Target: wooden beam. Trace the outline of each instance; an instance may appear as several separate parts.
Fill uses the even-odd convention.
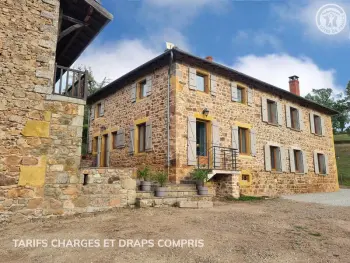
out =
[[[75,24],[78,24],[84,26],[87,24],[79,20],[69,16],[65,15],[62,16],[63,20],[65,20],[71,22]]]
[[[66,29],[60,33],[58,40],[59,41],[66,36],[76,30],[83,27],[84,26],[80,24],[76,24]]]

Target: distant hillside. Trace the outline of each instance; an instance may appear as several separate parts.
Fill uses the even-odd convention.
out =
[[[334,135],[335,147],[336,154],[337,158],[337,163],[338,171],[339,183],[342,185],[350,186],[350,136],[347,134],[341,134],[337,135]]]

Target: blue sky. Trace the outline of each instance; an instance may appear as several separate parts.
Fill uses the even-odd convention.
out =
[[[243,1],[220,0],[103,0],[101,4],[114,15],[114,19],[105,29],[78,61],[77,64],[91,67],[97,79],[101,80],[106,76],[109,80],[113,80],[163,52],[165,48],[165,41],[171,42],[180,48],[202,57],[212,55],[215,61],[288,90],[288,77],[292,75],[299,75],[301,91],[303,95],[315,88],[331,88],[338,92],[344,89],[349,80],[350,36],[348,25],[343,31],[336,35],[326,35],[317,28],[315,18],[318,9],[325,4],[336,3],[346,11],[350,21],[350,2],[324,1],[320,0],[314,1]]]

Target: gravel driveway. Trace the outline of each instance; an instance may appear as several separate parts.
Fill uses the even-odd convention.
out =
[[[300,202],[317,203],[328,205],[337,206],[350,206],[350,189],[340,189],[339,191],[330,193],[320,193],[302,194],[283,196],[281,198],[286,199]]]

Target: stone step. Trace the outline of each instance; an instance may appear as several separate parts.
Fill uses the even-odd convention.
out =
[[[193,196],[197,195],[198,191],[196,190],[184,190],[186,191],[180,190],[167,190],[166,193],[166,197],[178,197],[189,196]],[[155,192],[153,191],[137,191],[137,197],[142,198],[149,198],[155,196]]]
[[[162,197],[142,198],[137,198],[136,201],[136,207],[142,208],[149,207],[168,207],[177,206],[182,202],[189,201],[197,203],[197,207],[199,207],[198,202],[212,202],[212,196],[210,195],[202,196],[196,195],[194,196],[173,197]],[[204,204],[203,207],[205,206]]]
[[[211,208],[213,207],[213,203],[212,201],[200,200],[198,201],[178,201],[177,206],[180,208]]]
[[[192,190],[197,190],[196,188],[196,184],[168,184],[165,186],[169,189],[167,190],[181,190],[185,191]]]

